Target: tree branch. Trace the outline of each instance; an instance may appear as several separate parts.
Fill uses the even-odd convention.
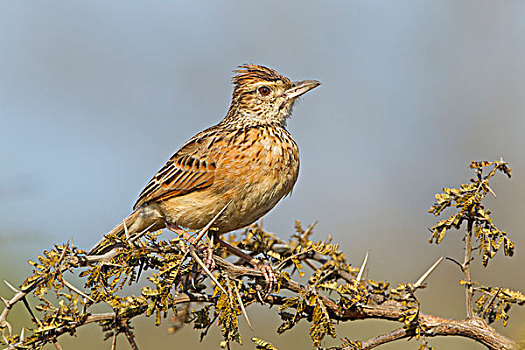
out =
[[[211,303],[226,340],[235,340],[234,335],[224,334],[227,327],[237,324],[237,304],[249,323],[245,308],[258,301],[255,291],[261,285],[263,273],[251,267],[231,262],[215,254],[215,282],[218,287],[212,292],[204,292],[207,287],[190,286],[195,280],[199,281],[213,274],[199,276],[198,265],[193,260],[200,260],[199,252],[194,251],[194,259],[186,259],[188,252],[183,240],[159,241],[156,236],[146,235],[146,241],[132,245],[125,242],[102,255],[90,256],[72,246],[59,246],[39,257],[41,263],[33,263],[38,272],[24,283],[20,290],[11,286],[15,294],[10,300],[2,299],[7,306],[0,315],[0,330],[8,329],[10,339],[4,338],[10,349],[25,346],[24,333],[14,336],[6,317],[13,306],[32,292],[40,296],[48,290],[61,290],[66,287],[75,292],[68,296],[74,303],[69,306],[66,301],[59,309],[42,297],[39,311],[47,310],[38,329],[33,330],[32,340],[26,340],[28,344],[42,344],[55,343],[58,337],[87,324],[100,323],[104,330],[115,329],[112,347],[114,348],[117,333],[124,332],[132,349],[138,349],[129,325],[130,320],[147,312],[157,312],[157,323],[169,308],[175,310],[177,305],[198,302]],[[492,349],[510,350],[517,348],[516,344],[497,332],[482,319],[472,315],[462,320],[452,320],[419,312],[419,303],[414,295],[443,258],[441,258],[421,276],[417,282],[402,284],[396,289],[389,289],[388,283],[361,280],[365,267],[358,269],[346,262],[344,255],[335,245],[322,242],[300,241],[285,244],[276,251],[275,265],[280,266],[290,263],[291,268],[302,269],[298,261],[311,260],[322,264],[313,273],[306,285],[293,280],[286,271],[277,269],[280,288],[290,292],[268,295],[263,302],[268,306],[281,305],[296,310],[296,314],[287,319],[289,312],[279,312],[284,322],[290,321],[292,328],[302,317],[313,323],[320,340],[326,335],[336,335],[329,330],[337,321],[379,319],[404,323],[404,327],[362,342],[362,349],[371,349],[386,343],[418,334],[425,337],[444,336],[459,336],[472,339]],[[136,271],[144,267],[154,270],[150,279],[156,288],[145,287],[139,297],[129,296],[125,299],[111,294],[123,285],[137,280]],[[88,267],[83,276],[89,276],[85,288],[91,288],[91,293],[85,293],[63,279],[62,272]],[[253,228],[252,235],[259,234],[257,241],[265,252],[276,248],[270,242],[281,242],[263,231],[258,233]],[[109,301],[115,312],[91,314],[87,311],[91,305]],[[199,325],[205,328],[215,322],[208,317],[210,306],[192,314],[193,320],[202,316]],[[50,317],[63,314],[72,316],[51,326]],[[468,241],[464,266],[469,267],[472,242]],[[231,283],[239,283],[235,293],[224,293],[223,283],[229,289]],[[245,249],[254,238],[250,235],[242,245]],[[244,276],[256,280],[245,282]],[[487,307],[492,307],[494,296]],[[336,291],[328,295],[327,290]],[[117,281],[111,279],[118,275]]]
[[[372,349],[380,345],[397,340],[409,337],[408,331],[404,328],[400,328],[387,333],[382,335],[380,335],[361,343],[362,350],[367,350]],[[347,347],[342,350],[353,350]]]
[[[469,338],[478,341],[491,349],[502,350],[507,350],[516,349],[517,344],[499,333],[480,318],[473,318],[461,320],[453,320],[431,315],[420,313],[419,318],[420,325],[425,329],[424,335],[428,337],[443,336],[459,336]],[[390,301],[382,305],[359,305],[354,308],[344,310],[332,299],[322,295],[319,296],[332,317],[334,319],[341,321],[372,319],[381,319],[399,322],[406,308],[401,303]],[[250,276],[262,276],[260,271],[247,267],[238,266],[219,258],[217,263],[232,273]],[[298,293],[306,293],[313,290],[292,280],[283,283],[282,288]],[[405,331],[405,336],[401,338],[401,330],[396,330],[398,331],[391,335],[393,339],[388,340],[388,334],[373,338],[381,342],[374,346],[371,338],[368,350],[384,343],[403,338],[410,335]],[[281,304],[276,300],[272,300],[271,304]]]

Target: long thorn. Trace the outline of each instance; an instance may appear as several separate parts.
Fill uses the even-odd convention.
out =
[[[31,317],[34,322],[38,323],[39,326],[42,327],[42,323],[40,321],[35,315],[31,309],[29,304],[27,300],[24,295],[24,298],[23,296],[22,301],[24,305],[28,311]]]
[[[13,292],[17,293],[21,292],[20,291],[10,284],[8,281],[4,280],[4,282]]]
[[[4,333],[4,328],[1,329],[2,337],[3,339],[6,344],[9,344],[9,340],[6,337]],[[5,348],[2,350],[7,350],[10,348]]]
[[[130,243],[132,243],[143,236],[145,233],[149,232],[149,229],[153,227],[156,224],[154,223],[150,225],[149,226],[139,233],[134,237],[129,240]]]
[[[3,321],[2,327],[7,327],[9,333],[9,337],[13,336],[12,335],[12,327],[8,321],[4,320]],[[9,344],[9,342],[5,336],[2,328],[2,335],[5,343]]]
[[[64,284],[70,289],[74,291],[78,294],[84,297],[85,298],[89,299],[90,301],[95,302],[94,300],[85,293],[80,290],[64,279],[62,279]]]
[[[195,251],[193,245],[190,245],[189,249],[190,253],[192,256],[202,268],[214,283],[226,294],[227,294],[227,292],[217,280],[209,270],[198,256]]]
[[[6,306],[7,307],[9,308],[10,307],[10,303],[9,300],[6,299],[2,297],[0,297],[0,298],[2,301]]]
[[[482,316],[483,320],[486,316],[488,312],[492,306],[496,298],[500,292],[501,290],[501,286],[492,297],[487,306],[484,310],[482,314]]]
[[[219,218],[232,202],[232,200],[230,200],[213,218],[199,233],[195,239],[194,242],[199,242],[202,238],[208,231],[215,221]]]
[[[292,259],[302,255],[306,255],[310,252],[313,251],[313,247],[308,249],[292,255],[286,258],[279,263],[276,267],[276,269],[281,269],[286,263],[287,262]]]
[[[445,256],[441,256],[424,274],[420,277],[414,285],[414,288],[417,288],[421,286],[421,285],[425,280],[437,267],[443,260]]]
[[[488,191],[495,197],[493,198],[497,198],[497,197],[496,193],[492,190],[490,186],[487,186]]]
[[[356,279],[358,282],[361,281],[362,278],[365,270],[366,268],[367,263],[369,255],[369,251],[368,250],[365,256],[364,260],[360,268],[360,270]]]
[[[87,300],[85,297],[82,301],[83,303],[82,312],[83,314],[86,313],[87,309]]]
[[[124,232],[126,237],[126,239],[129,243],[130,240],[130,237],[127,226],[125,222],[125,219],[123,219],[122,222],[124,228]]]
[[[23,342],[25,341],[25,327],[22,327],[22,329],[20,335],[20,341]]]
[[[237,285],[234,284],[234,289],[236,293],[237,298],[242,312],[245,319],[250,329],[253,331],[253,328],[250,321],[240,294],[238,289]]]
[[[301,236],[302,239],[306,239],[311,233],[312,231],[318,223],[316,220],[315,222],[308,226],[308,227]]]
[[[59,266],[62,262],[65,257],[69,247],[69,242],[67,242],[65,246],[64,245],[63,250],[56,264],[56,266]]]
[[[317,269],[314,264],[307,259],[302,260],[304,261],[306,265],[307,265],[314,271],[318,270]]]

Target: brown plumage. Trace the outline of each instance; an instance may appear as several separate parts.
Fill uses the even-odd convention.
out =
[[[182,227],[195,230],[203,228],[218,212],[231,202],[225,211],[213,224],[215,234],[221,234],[247,226],[261,217],[274,207],[282,197],[290,193],[297,179],[299,170],[299,154],[297,144],[286,129],[286,120],[290,115],[296,98],[321,84],[316,81],[293,82],[270,68],[256,65],[242,65],[233,79],[234,88],[231,105],[226,116],[220,123],[197,134],[182,146],[155,175],[140,194],[133,211],[122,223],[116,226],[110,233],[120,235],[124,234],[124,223],[130,236],[146,229],[155,230],[167,227]],[[91,249],[90,254],[99,254],[107,250],[103,239]]]

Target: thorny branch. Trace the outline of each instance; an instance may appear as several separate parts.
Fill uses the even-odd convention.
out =
[[[510,292],[508,298],[504,297],[495,304],[495,299],[488,301],[486,291],[490,295],[499,295],[498,287],[491,287],[479,286],[472,279],[470,266],[473,260],[472,253],[476,248],[481,256],[482,267],[486,267],[490,259],[494,258],[502,246],[505,255],[512,256],[514,252],[514,244],[508,237],[506,232],[497,228],[490,216],[490,210],[485,208],[483,200],[489,192],[495,197],[495,193],[489,185],[489,180],[499,171],[511,178],[511,171],[507,163],[502,160],[490,162],[486,161],[472,162],[470,166],[476,173],[476,177],[471,179],[469,183],[463,184],[458,188],[444,188],[442,194],[436,194],[436,203],[428,210],[438,217],[446,208],[456,208],[457,212],[446,219],[439,221],[432,229],[433,234],[430,241],[439,244],[449,229],[458,229],[466,222],[466,227],[464,239],[465,246],[464,258],[462,263],[451,257],[446,258],[455,263],[462,271],[464,278],[461,282],[465,289],[466,317],[470,319],[478,315],[490,322],[501,319],[505,325],[508,318],[506,309],[511,306],[506,301],[517,297],[521,301],[520,292]],[[474,304],[475,291],[479,291],[483,293]],[[488,167],[492,168],[486,175],[482,172]],[[473,240],[477,243],[477,247],[473,247]],[[477,311],[473,310],[476,305]]]
[[[439,259],[414,283],[407,283],[391,288],[388,282],[377,281],[364,277],[368,254],[360,268],[351,266],[337,246],[329,241],[312,242],[313,224],[306,231],[297,222],[296,233],[286,242],[254,224],[238,237],[230,235],[230,243],[251,252],[251,256],[263,255],[273,267],[278,278],[278,289],[262,301],[259,291],[264,289],[264,279],[260,271],[240,262],[233,263],[228,250],[215,246],[216,270],[202,274],[201,253],[181,238],[160,241],[158,232],[145,232],[136,237],[105,237],[116,246],[103,255],[91,256],[71,244],[60,245],[38,257],[38,261],[32,263],[35,272],[18,289],[7,283],[15,294],[9,300],[2,298],[6,306],[0,315],[0,326],[5,349],[40,349],[46,344],[54,344],[59,349],[57,339],[64,334],[74,334],[78,328],[91,323],[99,323],[115,350],[117,334],[124,333],[132,349],[139,349],[129,321],[140,315],[155,316],[157,324],[171,312],[183,323],[190,323],[204,335],[217,320],[227,347],[230,341],[240,341],[238,318],[241,314],[249,324],[249,305],[261,302],[269,306],[277,305],[282,322],[279,333],[292,328],[302,319],[311,323],[310,333],[314,346],[320,347],[325,335],[335,337],[335,323],[367,319],[381,319],[402,324],[401,328],[362,342],[345,339],[337,349],[371,349],[385,343],[404,338],[425,338],[454,335],[470,338],[492,349],[516,349],[516,344],[496,331],[489,323],[500,320],[506,325],[510,305],[525,305],[525,295],[500,287],[487,287],[472,281],[468,267],[472,260],[472,238],[476,239],[484,266],[503,245],[506,254],[512,255],[513,244],[504,232],[497,229],[481,203],[485,193],[493,193],[487,181],[498,170],[511,174],[505,162],[473,162],[478,177],[460,189],[444,189],[445,194],[436,195],[437,202],[430,211],[437,215],[448,206],[459,208],[459,213],[434,225],[432,239],[439,243],[447,230],[459,227],[463,221],[467,222],[465,261],[460,266],[464,273],[467,298],[467,319],[452,320],[422,313],[417,296],[418,290],[425,287],[425,281],[444,258]],[[32,316],[33,328],[16,335],[8,321],[9,311],[21,300]],[[139,280],[141,271],[150,271],[140,295],[118,296],[116,292]],[[76,273],[85,280],[85,288],[79,288],[62,278],[65,272]],[[303,276],[303,262],[313,269],[306,285],[291,278],[295,271]],[[93,313],[89,311],[92,305],[107,303],[113,312]],[[25,300],[30,293],[41,302],[36,307],[39,319]],[[190,312],[188,308],[178,311],[177,306],[198,302],[202,309]],[[481,168],[493,165],[493,170],[483,178]],[[49,291],[56,291],[56,298],[49,301]],[[259,347],[270,343],[254,338]],[[475,303],[475,317],[473,298],[476,293],[482,294]]]
[[[450,320],[420,313],[419,318],[420,326],[425,329],[424,335],[428,337],[442,335],[452,335],[468,337],[478,341],[491,348],[498,349],[513,349],[515,345],[512,341],[502,336],[480,319],[474,320]],[[347,310],[342,310],[337,302],[327,296],[319,296],[333,320],[344,321],[374,318],[396,321],[404,316],[405,307],[400,303],[387,303],[375,305],[363,305],[359,304],[354,308]],[[218,265],[233,276],[243,276],[260,277],[263,273],[252,268],[235,265],[217,256]],[[400,339],[400,333],[403,338],[416,335],[409,330],[403,328],[392,334],[381,336],[362,343],[362,349],[370,349],[386,342],[386,339]],[[189,302],[213,302],[213,296],[202,294],[186,294],[182,293],[173,300],[176,305]],[[90,315],[81,323],[76,326],[115,320],[116,313],[102,313]],[[311,292],[311,289],[292,280],[285,280],[281,288],[300,294]],[[272,294],[266,302],[271,305],[283,305],[287,299]],[[134,349],[138,349],[128,328],[125,334]],[[55,338],[68,331],[64,328],[56,330]]]

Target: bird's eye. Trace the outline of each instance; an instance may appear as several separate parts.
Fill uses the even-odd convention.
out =
[[[258,91],[262,96],[267,96],[269,95],[271,91],[270,88],[266,87],[267,86],[263,86],[259,88]]]

